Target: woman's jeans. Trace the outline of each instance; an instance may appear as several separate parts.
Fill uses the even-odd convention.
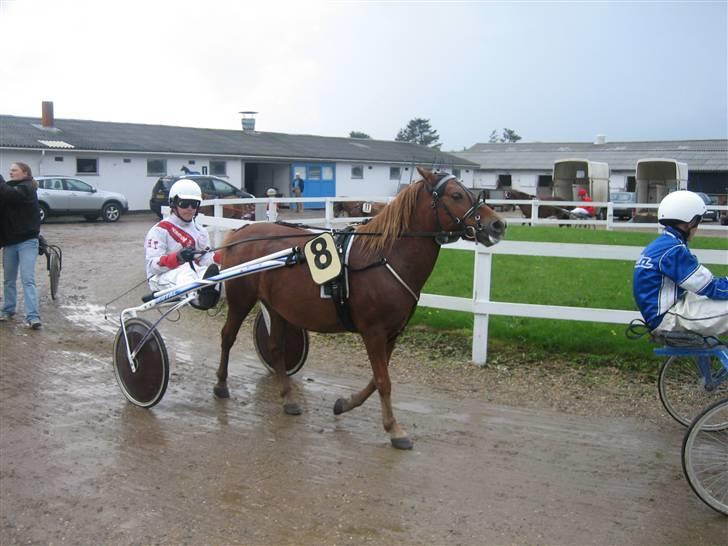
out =
[[[26,320],[40,320],[35,279],[35,268],[38,252],[39,242],[36,237],[17,244],[10,245],[3,247],[3,267],[4,271],[3,288],[3,301],[2,312],[9,315],[15,314],[17,297],[16,282],[19,268],[23,289]]]

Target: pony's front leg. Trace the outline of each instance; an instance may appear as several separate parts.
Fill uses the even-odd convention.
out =
[[[352,395],[352,396],[347,399],[341,398],[337,399],[334,406],[334,414],[337,415],[347,412],[363,404],[376,389],[376,385],[374,379],[372,378],[366,387],[361,391]]]
[[[336,400],[334,408],[334,414],[337,415],[347,412],[363,404],[371,395],[376,389],[376,384],[374,378],[372,378],[365,388],[349,397],[348,399],[340,398]],[[395,344],[395,340],[391,340],[387,346],[387,362],[389,362]]]
[[[368,353],[373,372],[373,381],[379,393],[382,410],[382,418],[384,429],[389,433],[392,446],[398,449],[412,449],[413,443],[405,431],[399,424],[393,414],[391,399],[391,383],[388,372],[389,357],[391,350],[385,340],[380,339],[364,338],[365,345]]]

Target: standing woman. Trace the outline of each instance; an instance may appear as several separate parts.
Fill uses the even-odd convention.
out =
[[[19,269],[23,288],[25,316],[28,326],[35,330],[40,329],[41,325],[35,279],[35,266],[38,253],[40,222],[40,213],[37,195],[37,184],[33,179],[30,167],[26,163],[17,162],[12,164],[9,173],[10,179],[4,184],[0,184],[0,239],[3,245],[3,267],[4,271],[3,286],[3,304],[0,313],[0,321],[7,321],[15,314],[17,294],[16,283]]]

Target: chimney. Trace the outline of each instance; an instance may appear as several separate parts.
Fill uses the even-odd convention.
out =
[[[606,143],[606,139],[605,135],[601,134],[597,134],[594,143],[596,145],[602,145]]]
[[[53,101],[42,101],[42,113],[41,124],[42,128],[54,128],[54,124]]]
[[[242,111],[238,113],[243,116],[241,121],[242,123],[242,128],[243,132],[255,132],[255,115],[259,112],[251,111]]]

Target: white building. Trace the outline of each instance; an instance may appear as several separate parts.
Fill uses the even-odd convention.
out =
[[[579,158],[587,161],[607,164],[609,171],[609,187],[611,191],[636,191],[636,167],[638,161],[648,158],[661,158],[687,164],[688,172],[688,189],[715,195],[724,202],[728,189],[728,140],[700,140],[633,142],[608,142],[601,135],[592,143],[525,142],[511,143],[479,143],[464,152],[453,153],[461,158],[479,164],[474,177],[474,187],[490,189],[510,187],[535,195],[553,195],[554,189],[553,170],[555,161]],[[562,195],[567,199],[572,199],[571,195]]]
[[[305,181],[305,197],[334,196],[392,196],[403,185],[418,179],[415,166],[446,169],[462,179],[466,185],[472,186],[475,163],[435,149],[403,142],[258,132],[249,118],[244,120],[244,129],[239,131],[63,119],[54,119],[52,103],[45,102],[40,118],[0,115],[0,172],[7,173],[12,162],[19,161],[29,164],[35,175],[63,175],[78,178],[100,189],[120,192],[128,198],[130,210],[148,210],[152,186],[161,175],[181,175],[183,168],[219,177],[259,197],[265,196],[265,190],[273,186],[284,195],[290,195],[289,186],[295,172],[303,173]]]

